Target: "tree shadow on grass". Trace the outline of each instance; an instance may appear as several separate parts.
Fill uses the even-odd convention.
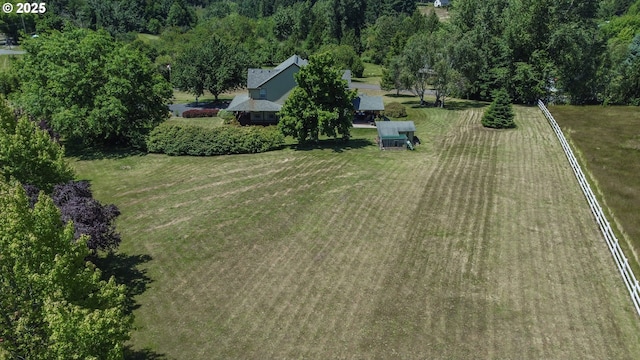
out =
[[[386,93],[388,94],[384,94],[384,96],[392,98],[398,98],[396,99],[407,98],[414,98],[417,96],[415,95],[403,93],[398,94],[394,93]]]
[[[130,147],[117,147],[95,146],[89,147],[81,145],[81,144],[65,142],[63,145],[65,146],[65,155],[68,157],[72,157],[82,160],[119,159],[134,156],[143,156],[147,154],[146,152],[141,150]]]
[[[231,101],[229,100],[220,98],[217,102],[215,99],[213,99],[200,101],[196,102],[192,102],[184,104],[185,108],[208,109],[212,109],[216,108],[221,109],[226,109]]]
[[[152,280],[146,273],[146,269],[140,269],[140,266],[152,260],[151,256],[145,254],[141,255],[131,255],[120,253],[110,253],[92,260],[102,272],[103,278],[106,280],[113,276],[118,284],[122,284],[126,286],[126,308],[128,315],[140,306],[135,300],[135,296],[139,295],[145,292]],[[140,360],[166,360],[170,359],[166,355],[157,353],[152,350],[147,348],[139,350],[134,349],[130,346],[127,346],[124,351],[125,359]]]
[[[359,139],[351,139],[347,141],[339,139],[324,139],[317,142],[309,142],[297,144],[290,145],[290,148],[297,151],[324,150],[333,150],[333,152],[341,153],[345,151],[363,148],[370,146],[374,144],[371,140],[358,138]]]
[[[135,350],[130,347],[132,346],[126,346],[124,353],[124,358],[127,360],[170,360],[166,355],[157,353],[147,348],[140,350]]]
[[[119,253],[109,253],[108,255],[94,259],[93,260],[98,268],[102,271],[103,277],[105,280],[113,276],[118,284],[123,284],[126,286],[127,304],[127,311],[129,314],[139,307],[134,298],[136,296],[145,292],[152,279],[146,275],[146,270],[138,268],[139,266],[152,260],[151,256],[147,255],[131,255]]]
[[[434,107],[434,104],[428,100],[425,100],[423,104],[421,104],[419,99],[413,99],[414,100],[410,100],[401,102],[403,105],[412,107],[413,108],[430,108]],[[415,98],[415,96],[411,97]]]
[[[449,110],[464,110],[478,108],[482,108],[488,106],[488,103],[479,101],[469,100],[453,100],[451,101],[446,101],[444,109]]]

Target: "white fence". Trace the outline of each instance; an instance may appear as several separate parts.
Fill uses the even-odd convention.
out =
[[[629,260],[625,257],[617,239],[610,226],[597,200],[566,139],[557,123],[542,101],[538,100],[538,105],[548,120],[558,138],[589,204],[593,214],[602,232],[626,286],[630,294],[636,310],[640,316],[640,285],[629,265]]]

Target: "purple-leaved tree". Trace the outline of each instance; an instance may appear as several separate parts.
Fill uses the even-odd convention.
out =
[[[121,214],[115,205],[104,205],[93,198],[89,182],[85,181],[71,181],[66,183],[55,186],[51,195],[56,206],[60,209],[63,222],[73,221],[75,230],[75,239],[79,239],[81,235],[88,235],[87,247],[94,253],[99,250],[109,251],[117,248],[121,241],[120,234],[115,231],[114,219]],[[25,189],[29,197],[32,207],[37,200],[39,189],[31,185],[24,185]]]

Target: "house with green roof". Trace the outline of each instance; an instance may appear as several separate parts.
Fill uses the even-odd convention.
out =
[[[381,111],[385,109],[382,97],[380,96],[371,96],[363,94],[359,94],[353,101],[354,111],[355,111],[354,122],[364,123],[368,123],[373,124],[374,120],[379,117]]]
[[[227,110],[235,113],[241,124],[276,124],[278,120],[277,114],[293,89],[297,85],[294,75],[304,66],[308,64],[307,60],[303,59],[297,55],[293,55],[273,69],[248,69],[247,78],[247,93],[238,95],[230,103]],[[384,106],[382,102],[382,97],[367,97],[360,95],[354,102],[354,108],[358,111],[371,111],[378,112],[384,110]],[[344,70],[342,79],[346,81],[347,86],[351,86],[351,70]]]

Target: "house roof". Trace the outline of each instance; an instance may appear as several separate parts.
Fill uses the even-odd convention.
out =
[[[376,121],[375,123],[377,128],[378,134],[380,138],[397,138],[400,136],[400,132],[407,132],[416,131],[415,125],[413,121]]]
[[[274,68],[279,70],[281,70],[280,71],[285,69],[294,64],[300,67],[304,66],[308,64],[308,61],[301,58],[297,55],[292,55],[292,56]]]
[[[247,89],[258,89],[284,71],[294,65],[299,68],[307,65],[308,61],[301,58],[297,55],[294,55],[272,69],[260,69],[254,68],[248,69],[247,80]],[[251,99],[249,95],[245,94],[236,96],[228,107],[228,111],[280,111],[282,105],[288,97],[292,89],[283,94],[278,100],[270,101],[263,99]],[[351,70],[344,70],[342,74],[342,79],[346,81],[349,87],[351,83]],[[365,106],[370,108],[373,100],[368,100]],[[382,98],[380,98],[380,104],[382,104]],[[366,110],[376,110],[372,108]]]
[[[232,101],[227,108],[228,111],[237,112],[277,112],[281,110],[282,105],[266,100],[255,99],[251,99],[247,94],[240,94],[235,97]]]
[[[308,64],[308,61],[301,58],[297,55],[294,55],[289,58],[277,66],[273,69],[248,69],[247,82],[247,87],[250,89],[254,89],[260,87],[281,72],[293,65],[300,67]]]
[[[279,73],[281,70],[270,69],[272,70],[260,69],[248,69],[247,80],[247,86],[249,89],[253,89],[257,88]]]
[[[382,96],[371,96],[360,94],[353,100],[354,109],[357,111],[381,111],[385,109]]]

